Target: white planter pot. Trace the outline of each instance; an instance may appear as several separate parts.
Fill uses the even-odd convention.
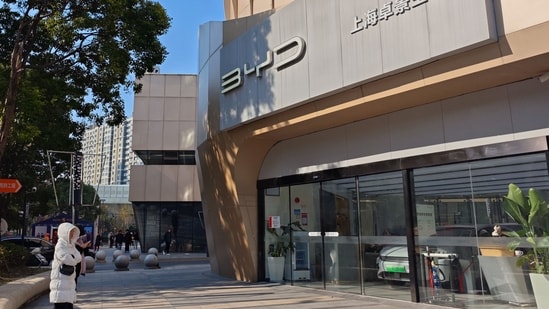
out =
[[[267,257],[267,263],[270,281],[273,282],[282,282],[283,280],[285,261],[285,257],[269,257],[271,256]]]
[[[542,308],[549,308],[549,275],[539,274],[530,273],[530,278],[536,302],[537,308],[541,309]]]

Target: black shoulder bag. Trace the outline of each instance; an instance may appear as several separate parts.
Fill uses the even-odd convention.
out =
[[[60,268],[60,273],[64,275],[70,276],[71,275],[75,272],[75,266],[68,265],[66,264],[62,264]]]

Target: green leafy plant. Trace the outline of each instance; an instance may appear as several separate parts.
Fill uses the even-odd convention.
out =
[[[548,234],[549,228],[549,209],[547,203],[534,188],[528,189],[528,195],[524,195],[519,187],[512,183],[509,186],[508,194],[504,198],[504,202],[503,207],[506,213],[517,223],[521,225],[522,231],[505,232],[504,235],[514,237],[507,247],[514,252],[521,244],[524,239],[529,245],[522,256],[518,257],[517,266],[527,265],[534,272],[540,274],[549,274],[549,239]]]
[[[25,247],[10,243],[11,242],[0,242],[0,274],[9,273],[16,268],[24,266],[28,259],[32,258],[29,252]]]
[[[279,228],[267,228],[267,230],[270,234],[274,236],[274,242],[269,245],[268,254],[272,257],[284,257],[290,252],[294,251],[294,246],[290,234],[292,230],[295,231],[294,226],[300,230],[304,230],[301,226],[300,221],[290,222],[287,226],[282,226]]]

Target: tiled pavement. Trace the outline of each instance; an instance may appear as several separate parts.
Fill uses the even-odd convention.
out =
[[[78,281],[78,300],[74,308],[86,309],[113,308],[202,308],[206,309],[221,308],[285,308],[297,306],[301,309],[320,308],[374,308],[379,309],[402,308],[442,308],[426,304],[417,304],[406,302],[326,291],[275,283],[246,283],[222,277],[212,273],[205,254],[189,254],[179,253],[158,256],[160,269],[147,269],[143,263],[144,255],[138,260],[131,260],[128,271],[116,271],[112,258],[113,249],[105,249],[107,253],[106,263],[95,263],[95,272],[89,273]],[[38,309],[53,308],[53,305],[49,303],[48,294],[43,295],[21,308]]]

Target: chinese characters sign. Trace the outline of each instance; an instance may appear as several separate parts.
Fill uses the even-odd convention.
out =
[[[393,0],[385,3],[382,7],[378,8],[374,8],[364,13],[363,17],[355,16],[354,23],[354,28],[351,32],[351,34],[376,26],[380,22],[388,20],[392,16],[397,15],[401,15],[414,8],[428,2],[428,0]]]

